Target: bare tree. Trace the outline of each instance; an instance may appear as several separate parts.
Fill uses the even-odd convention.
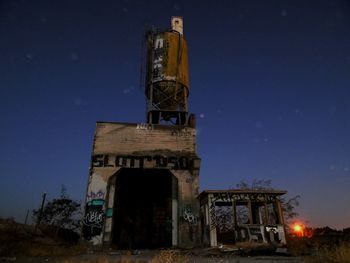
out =
[[[54,199],[50,201],[44,206],[42,211],[39,209],[33,211],[33,217],[36,222],[40,215],[40,222],[47,225],[52,226],[58,229],[60,228],[69,229],[74,231],[78,230],[80,226],[81,212],[81,204],[73,200],[68,196],[66,192],[66,188],[62,184],[61,190],[61,194],[59,198]]]

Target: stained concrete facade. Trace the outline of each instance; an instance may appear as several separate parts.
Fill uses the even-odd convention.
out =
[[[91,241],[95,245],[107,245],[122,248],[185,247],[192,247],[199,244],[200,240],[199,217],[199,202],[197,198],[199,189],[199,176],[200,160],[196,152],[196,130],[188,126],[101,122],[97,122],[94,139],[90,172],[87,189],[83,233],[84,238]]]

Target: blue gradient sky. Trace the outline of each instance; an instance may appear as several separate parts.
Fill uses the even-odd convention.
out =
[[[189,102],[190,111],[197,114],[198,140],[198,152],[202,159],[201,176],[201,189],[222,189],[234,187],[240,180],[271,179],[274,187],[288,190],[290,196],[300,194],[302,198],[299,210],[302,219],[312,226],[329,226],[339,228],[350,226],[350,45],[350,2],[343,0],[287,0],[151,1],[124,0],[120,1],[62,0],[40,1],[18,0],[2,0],[0,4],[0,170],[1,176],[0,217],[13,216],[23,222],[27,210],[39,207],[42,192],[47,190],[49,199],[60,194],[60,185],[64,183],[71,198],[84,200],[95,121],[145,122],[145,98],[140,86],[141,45],[143,30],[146,23],[168,29],[171,15],[184,16],[184,32],[188,43],[191,87]]]

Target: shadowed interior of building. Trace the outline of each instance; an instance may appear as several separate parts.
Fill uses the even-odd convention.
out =
[[[132,248],[151,248],[168,247],[172,245],[172,199],[175,193],[177,181],[168,169],[141,169],[125,168],[120,170],[116,176],[114,216],[113,231],[113,243],[119,248],[129,249]]]

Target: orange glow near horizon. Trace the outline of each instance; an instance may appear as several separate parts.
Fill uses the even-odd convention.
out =
[[[293,231],[295,235],[300,237],[304,236],[304,226],[300,223],[295,223],[292,227]]]

